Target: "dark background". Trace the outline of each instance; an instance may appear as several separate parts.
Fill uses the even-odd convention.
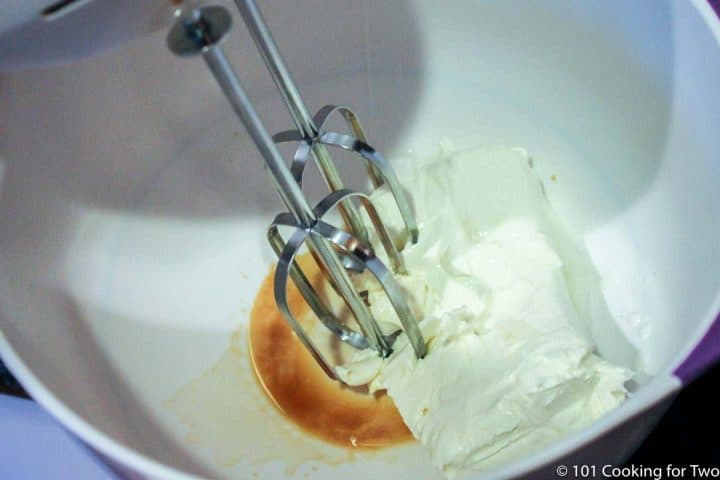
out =
[[[705,466],[720,466],[720,411],[717,391],[720,384],[720,364],[712,368],[681,392],[658,426],[634,455],[628,460],[628,464],[647,466],[664,466],[670,464],[680,466],[694,464]],[[0,394],[9,394],[19,396],[27,396],[0,360]]]
[[[679,466],[697,464],[705,467],[720,466],[720,399],[720,363],[685,388],[680,394],[656,428],[630,460],[629,464],[649,466],[664,466],[670,464]]]

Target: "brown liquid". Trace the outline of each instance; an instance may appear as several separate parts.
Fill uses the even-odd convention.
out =
[[[276,307],[273,292],[273,270],[264,281],[256,297],[250,320],[250,353],[255,373],[268,396],[283,413],[305,431],[327,441],[341,446],[371,449],[397,444],[413,438],[392,401],[384,392],[374,395],[358,392],[328,378],[295,335]],[[298,318],[309,313],[309,308],[295,287],[290,285],[288,295],[289,305]],[[311,282],[318,284],[320,275],[311,258],[300,258],[301,264]]]

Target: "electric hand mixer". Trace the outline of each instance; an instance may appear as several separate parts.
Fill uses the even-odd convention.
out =
[[[390,355],[397,332],[387,335],[383,333],[368,306],[352,282],[351,273],[369,272],[377,280],[387,296],[417,357],[422,358],[428,349],[403,291],[393,276],[406,273],[399,251],[368,195],[345,188],[328,150],[338,148],[354,152],[366,162],[368,173],[374,188],[385,185],[393,196],[410,242],[417,243],[418,229],[409,202],[392,168],[380,153],[371,147],[356,115],[348,107],[329,105],[321,108],[315,116],[310,115],[297,89],[254,0],[236,0],[237,6],[268,68],[297,128],[270,136],[223,52],[220,44],[231,28],[231,16],[225,8],[216,6],[196,8],[183,13],[170,31],[167,40],[170,50],[181,57],[201,55],[260,152],[276,189],[289,211],[276,215],[267,232],[269,243],[279,258],[274,278],[274,295],[278,307],[296,334],[327,374],[335,379],[332,365],[305,331],[288,304],[287,289],[290,278],[317,317],[337,338],[357,349],[373,348],[382,357]],[[331,311],[295,260],[302,246],[307,245],[333,288],[338,292],[360,328],[360,332],[350,328]],[[310,157],[314,160],[330,191],[312,208],[302,190],[303,173]],[[365,210],[388,257],[391,270],[379,259],[370,243],[368,231],[358,206]],[[327,119],[338,114],[342,116],[353,135],[324,131]],[[296,142],[298,146],[289,168],[276,146],[279,142]],[[347,228],[340,228],[329,223],[325,216],[338,209]],[[286,239],[279,233],[280,226],[292,228],[293,233]]]

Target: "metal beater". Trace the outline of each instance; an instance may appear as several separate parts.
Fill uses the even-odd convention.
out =
[[[348,107],[329,105],[321,108],[315,116],[310,115],[297,89],[254,0],[234,0],[264,60],[297,128],[270,137],[227,59],[220,45],[231,28],[231,16],[224,7],[208,6],[184,12],[169,32],[167,42],[171,51],[180,56],[201,55],[265,160],[264,165],[288,211],[277,215],[268,229],[268,240],[279,259],[274,278],[274,292],[277,306],[300,339],[329,376],[336,378],[331,365],[306,333],[291,311],[287,299],[287,280],[292,280],[318,318],[337,338],[358,349],[372,348],[385,358],[389,355],[398,332],[385,336],[352,281],[349,272],[370,272],[379,282],[398,316],[417,357],[422,359],[427,348],[415,318],[401,289],[390,271],[376,255],[368,239],[368,232],[357,205],[366,211],[389,259],[394,274],[406,274],[402,258],[367,194],[345,189],[326,146],[355,152],[364,159],[374,189],[385,184],[392,194],[402,218],[410,242],[417,242],[418,230],[408,201],[393,170],[381,154],[372,148],[355,114]],[[295,261],[295,257],[305,243],[361,328],[360,332],[348,327],[332,313]],[[313,209],[302,192],[303,170],[311,157],[315,161],[330,191]],[[325,122],[334,114],[341,114],[353,135],[324,131]],[[297,142],[298,146],[290,166],[286,164],[274,143]],[[337,207],[347,228],[334,227],[323,218]],[[286,241],[279,232],[279,226],[291,227],[293,232]]]

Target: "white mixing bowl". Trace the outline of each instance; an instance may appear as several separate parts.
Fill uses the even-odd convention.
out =
[[[355,106],[372,140],[401,170],[409,151],[431,153],[444,138],[458,146],[522,146],[531,153],[554,207],[589,249],[617,324],[593,326],[601,354],[617,362],[641,367],[645,373],[628,402],[590,427],[531,456],[477,478],[554,477],[556,465],[618,464],[640,443],[677,392],[720,355],[720,138],[720,22],[708,1],[660,1],[372,1],[310,0],[260,4],[310,107],[337,102]],[[269,187],[259,159],[201,61],[175,59],[166,49],[164,28],[72,65],[9,71],[0,75],[0,155],[2,178],[0,215],[0,354],[35,399],[119,472],[132,478],[250,477],[253,473],[331,478],[436,478],[440,476],[413,447],[288,469],[282,465],[295,462],[292,449],[266,463],[252,462],[241,452],[236,460],[217,465],[210,450],[182,434],[184,426],[169,414],[165,401],[214,363],[227,347],[231,331],[246,323],[254,295],[273,258],[264,240],[264,228],[281,205]],[[288,128],[289,120],[242,23],[238,20],[226,49],[272,131]],[[266,434],[263,421],[240,421],[236,436],[241,443]],[[222,415],[239,419],[247,405],[232,405]]]

